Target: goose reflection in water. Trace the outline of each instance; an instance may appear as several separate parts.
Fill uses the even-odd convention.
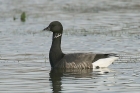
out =
[[[83,79],[81,78],[86,79],[84,78],[89,79],[93,79],[94,77],[97,78],[95,77],[100,77],[101,75],[109,73],[111,70],[108,68],[103,68],[99,69],[53,69],[51,70],[49,76],[50,74],[50,79],[49,79],[52,83],[52,89],[53,93],[58,93],[64,90],[63,87],[62,88],[64,82],[62,81],[65,81],[67,78],[68,82],[69,82],[73,80],[74,79]]]

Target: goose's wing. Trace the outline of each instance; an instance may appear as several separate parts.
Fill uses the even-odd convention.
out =
[[[95,56],[95,54],[87,53],[75,53],[71,54],[65,54],[63,58],[57,63],[55,67],[64,68],[93,68],[92,63],[93,60]]]
[[[102,60],[102,59],[107,58],[111,55],[109,54],[99,54],[85,53],[74,53],[72,54],[65,54],[63,58],[57,63],[55,67],[64,68],[93,68],[93,65],[101,67],[100,66],[100,64],[107,64],[107,62],[103,61],[100,62],[99,60]],[[99,65],[98,66],[98,61],[99,61]],[[108,65],[109,66],[111,63]],[[95,61],[95,65],[94,63]]]
[[[92,65],[93,62],[99,60],[97,59],[106,58],[108,57],[108,54],[99,54],[85,53],[74,53],[72,54],[68,54],[64,55],[64,57],[57,63],[55,67],[66,68],[93,68],[93,63]]]

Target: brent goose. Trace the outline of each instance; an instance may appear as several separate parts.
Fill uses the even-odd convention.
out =
[[[83,69],[88,68],[92,68],[107,67],[114,61],[119,58],[118,57],[118,56],[115,55],[117,54],[100,54],[84,53],[78,53],[64,54],[61,49],[61,39],[63,31],[63,27],[61,23],[58,21],[54,21],[50,23],[49,26],[44,29],[45,30],[53,32],[52,43],[51,48],[49,53],[49,57],[50,63],[52,68],[66,68],[64,69],[71,68],[76,68],[80,69],[79,68]]]

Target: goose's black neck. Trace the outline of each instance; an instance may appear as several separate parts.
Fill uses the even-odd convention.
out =
[[[53,68],[57,62],[58,62],[62,59],[64,55],[61,49],[61,41],[62,33],[53,33],[52,41],[51,50],[50,48],[49,58],[52,69]]]

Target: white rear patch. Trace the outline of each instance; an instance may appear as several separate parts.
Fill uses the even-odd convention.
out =
[[[57,38],[61,36],[62,34],[59,33],[55,35],[54,38]]]
[[[93,68],[99,67],[103,68],[101,67],[107,67],[111,64],[116,60],[119,58],[117,57],[108,57],[110,58],[106,58],[100,59],[98,60],[93,63],[92,62]]]

